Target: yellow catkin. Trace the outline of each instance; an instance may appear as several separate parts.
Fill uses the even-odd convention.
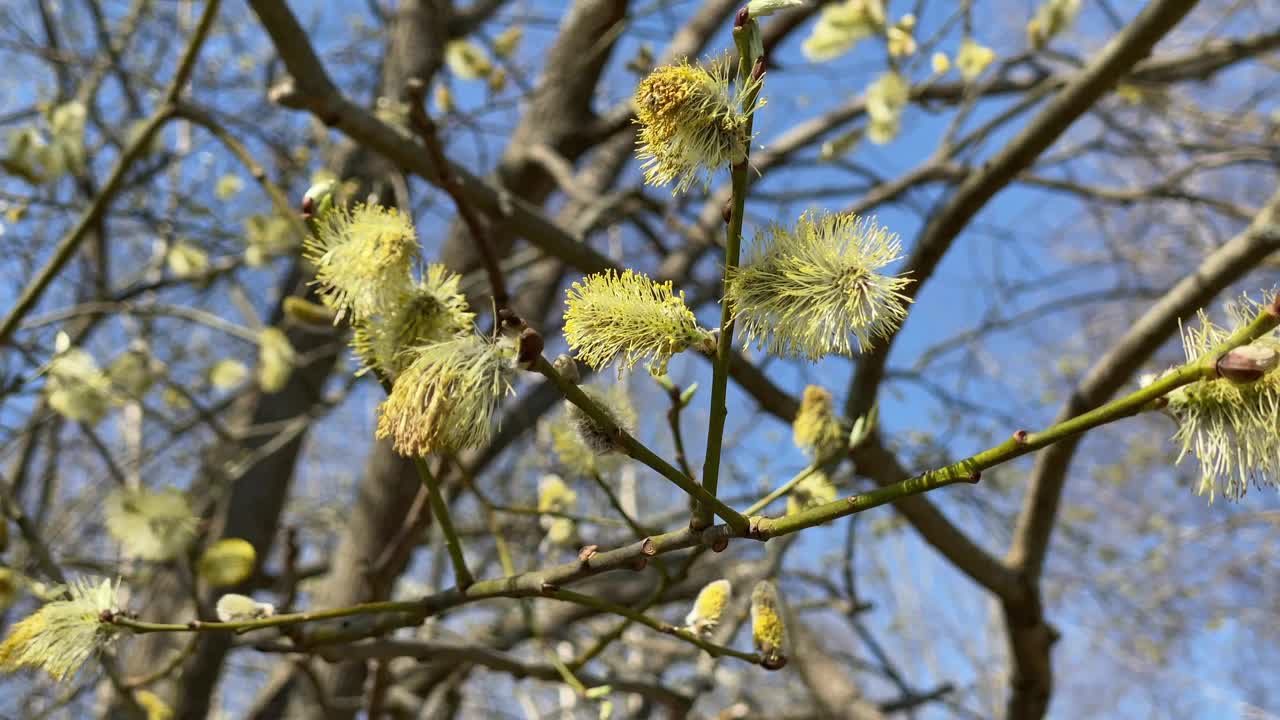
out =
[[[763,655],[767,664],[777,664],[784,658],[785,630],[783,615],[776,588],[771,581],[762,580],[754,587],[751,598],[752,635],[756,649]]]
[[[685,619],[686,625],[694,632],[700,634],[710,633],[718,625],[731,596],[732,588],[730,581],[723,579],[719,579],[704,586],[696,598],[692,608]]]
[[[804,389],[801,405],[793,422],[793,439],[796,445],[818,459],[825,459],[839,451],[845,443],[846,434],[834,410],[830,393],[817,385],[809,385]]]
[[[802,216],[793,229],[772,225],[757,236],[742,265],[729,269],[726,279],[726,300],[730,304],[745,344],[758,344],[774,355],[815,360],[830,354],[850,355],[866,350],[878,339],[890,336],[906,316],[909,298],[901,292],[911,280],[881,272],[883,268],[902,257],[899,237],[871,219],[849,214],[809,213]]]
[[[664,375],[668,358],[692,346],[710,347],[708,334],[698,326],[694,316],[685,303],[683,293],[673,294],[671,282],[657,283],[642,274],[627,269],[620,274],[612,270],[586,277],[568,289],[564,317],[564,334],[569,345],[582,361],[599,370],[620,359],[620,369],[632,369],[638,361],[648,359],[652,372]]]

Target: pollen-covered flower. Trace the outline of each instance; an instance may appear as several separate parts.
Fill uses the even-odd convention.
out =
[[[365,369],[378,368],[391,377],[398,375],[406,364],[407,350],[456,337],[469,332],[476,315],[468,310],[465,297],[459,290],[460,276],[447,270],[443,264],[433,264],[428,267],[425,280],[414,285],[410,294],[385,314],[358,323],[353,334],[352,347],[360,358]]]
[[[560,476],[553,474],[547,474],[539,481],[537,507],[539,512],[557,512],[562,513],[571,511],[576,505],[577,494]]]
[[[161,561],[170,559],[184,552],[196,535],[198,520],[184,495],[174,490],[155,491],[145,488],[134,489],[117,488],[108,495],[104,504],[105,525],[112,538],[121,544],[127,555],[147,560]]]
[[[203,250],[187,241],[177,241],[170,247],[166,256],[166,263],[171,273],[178,278],[190,278],[202,275],[209,269],[209,257]]]
[[[728,271],[725,298],[743,331],[745,344],[756,343],[775,355],[818,359],[829,354],[851,355],[869,348],[875,338],[887,337],[905,319],[907,298],[900,292],[911,280],[879,272],[901,256],[900,238],[872,220],[848,214],[807,214],[802,216],[793,230],[774,225],[758,235],[744,263]]]
[[[460,78],[470,80],[474,80],[486,77],[493,68],[492,64],[484,48],[472,41],[464,39],[459,39],[448,42],[445,49],[445,62],[451,72]]]
[[[731,596],[732,587],[730,581],[725,579],[721,579],[712,582],[703,587],[697,596],[692,608],[685,618],[686,626],[693,632],[700,635],[710,634],[718,625]]]
[[[253,574],[257,566],[257,557],[255,548],[250,542],[241,538],[225,538],[214,543],[203,553],[197,564],[197,574],[212,587],[229,587],[237,585],[249,579]]]
[[[91,354],[80,348],[69,347],[70,339],[63,333],[59,333],[58,352],[50,362],[47,371],[47,380],[44,391],[50,408],[67,419],[92,425],[100,421],[113,406],[115,398],[109,376],[101,370]]]
[[[418,240],[410,218],[396,209],[362,204],[353,209],[335,208],[317,218],[315,230],[304,242],[304,257],[316,267],[316,281],[321,297],[336,310],[338,320],[349,315],[358,320],[389,311],[402,301],[412,290],[411,267],[418,253]]]
[[[793,439],[796,446],[804,450],[816,459],[826,459],[843,449],[846,442],[846,433],[833,407],[831,394],[817,385],[809,385],[804,390],[800,408],[793,422]]]
[[[549,424],[552,448],[561,464],[570,471],[581,476],[603,475],[616,470],[627,458],[618,452],[616,436],[600,426],[578,407],[566,401],[563,413]],[[635,410],[624,387],[615,383],[606,392],[593,387],[582,387],[583,391],[610,416],[615,425],[629,432],[634,429],[637,418]]]
[[[820,470],[814,470],[793,487],[787,498],[787,514],[792,514],[836,500],[839,492],[826,473]]]
[[[118,400],[137,400],[144,397],[162,370],[162,364],[150,355],[145,343],[138,343],[117,357],[107,368],[107,376],[113,388],[118,393]]]
[[[547,518],[545,539],[548,545],[555,546],[567,546],[572,545],[576,536],[577,523],[569,518],[557,517],[555,518]]]
[[[512,392],[511,379],[514,373],[514,347],[473,334],[412,349],[390,394],[379,408],[377,438],[392,438],[395,451],[406,456],[422,456],[434,452],[451,452],[485,445],[492,435],[496,410],[503,397]]]
[[[295,230],[295,225],[288,219],[279,215],[255,214],[245,220],[244,229],[247,246],[245,252],[246,263],[252,267],[262,266],[275,257],[293,253],[301,240]]]
[[[1079,12],[1081,7],[1081,0],[1046,0],[1038,8],[1034,16],[1027,26],[1028,43],[1035,49],[1041,49],[1054,37],[1070,28]]]
[[[505,29],[494,38],[493,43],[494,54],[501,58],[507,58],[513,55],[523,39],[523,27],[518,25],[514,25]]]
[[[861,40],[881,33],[886,21],[883,0],[845,0],[823,6],[812,32],[802,45],[802,50],[806,58],[815,63],[831,60],[849,51]]]
[[[950,70],[951,65],[951,61],[945,53],[938,51],[931,56],[931,68],[934,73],[939,74],[944,74]]]
[[[296,359],[296,353],[286,334],[277,327],[266,327],[261,330],[258,337],[259,347],[259,359],[257,371],[258,382],[263,391],[270,393],[278,392],[285,387],[292,373]]]
[[[866,89],[866,105],[869,118],[867,135],[875,144],[886,144],[894,139],[900,131],[902,116],[910,97],[910,88],[904,76],[894,70],[883,74]]]
[[[991,48],[979,44],[971,38],[965,38],[962,42],[956,57],[956,65],[962,76],[966,82],[973,82],[995,59],[995,53]]]
[[[1273,485],[1280,483],[1280,370],[1276,369],[1276,353],[1280,351],[1280,334],[1274,331],[1239,350],[1247,356],[1268,359],[1258,364],[1260,377],[1247,383],[1225,377],[1185,385],[1169,393],[1167,410],[1180,425],[1174,439],[1181,444],[1180,460],[1188,454],[1194,455],[1199,463],[1202,475],[1196,491],[1213,499],[1219,491],[1230,500],[1242,498],[1251,483]],[[1216,326],[1202,312],[1199,327],[1183,329],[1183,345],[1188,362],[1199,359],[1231,335],[1231,329]],[[1235,327],[1246,324],[1256,313],[1258,305],[1250,300],[1232,305],[1228,309]]]
[[[656,375],[665,374],[667,362],[672,355],[691,347],[711,347],[710,335],[697,325],[694,315],[685,304],[683,292],[673,295],[671,282],[656,283],[644,275],[628,270],[619,273],[609,270],[574,283],[567,293],[564,332],[567,342],[587,364],[596,369],[605,367],[621,356],[620,370],[633,368],[638,361],[648,357],[651,371]]]
[[[686,63],[656,68],[638,87],[635,94],[636,120],[641,126],[637,141],[637,155],[643,162],[646,182],[653,185],[664,185],[676,181],[674,193],[684,192],[697,180],[707,184],[715,171],[742,161],[746,156],[751,138],[748,126],[751,115],[763,102],[746,107],[749,98],[759,87],[759,81],[735,81],[730,79],[726,58],[705,67]]]
[[[887,30],[887,48],[891,57],[904,57],[912,55],[917,51],[917,45],[913,35],[913,31],[916,23],[914,15],[909,14],[902,17],[897,24]]]
[[[225,358],[216,362],[208,369],[206,374],[209,382],[214,388],[221,390],[230,390],[241,384],[248,376],[248,369],[240,361],[230,358]]]
[[[333,324],[335,317],[334,311],[327,306],[309,301],[305,298],[296,296],[287,296],[282,303],[282,308],[286,317],[299,324],[323,327],[327,327]]]
[[[104,615],[119,612],[118,582],[83,576],[72,581],[68,589],[70,599],[48,602],[33,614],[13,625],[0,647],[0,671],[11,672],[26,667],[43,669],[56,681],[62,681],[75,673],[83,664],[118,634],[118,627],[104,620]]]
[[[773,583],[767,580],[762,580],[755,585],[751,598],[752,636],[756,648],[765,658],[766,664],[780,666],[784,661],[785,625],[777,591]]]
[[[275,616],[275,606],[270,603],[259,602],[248,596],[231,593],[222,595],[217,601],[215,611],[219,621],[226,623],[231,622],[240,622]]]
[[[158,695],[154,692],[143,689],[134,692],[134,698],[145,713],[145,720],[173,720],[175,714],[172,708]]]
[[[573,519],[559,516],[557,514],[570,513],[575,509],[577,502],[577,493],[559,476],[552,473],[543,476],[538,485],[537,510],[544,514],[539,519],[541,527],[546,531],[545,540],[550,545],[561,546],[570,544],[576,534],[576,524]]]

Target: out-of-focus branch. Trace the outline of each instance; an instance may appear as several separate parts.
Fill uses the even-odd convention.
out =
[[[916,297],[961,232],[992,197],[1008,185],[1123,77],[1197,4],[1194,0],[1154,0],[1120,33],[1043,108],[1014,139],[959,186],[941,209],[933,215],[918,239],[905,271],[914,281],[906,290],[907,296]],[[896,332],[878,344],[872,352],[862,356],[849,394],[850,402],[845,414],[852,416],[864,414],[874,402],[894,340]]]
[[[1208,303],[1211,299],[1280,248],[1280,190],[1271,197],[1247,228],[1205,259],[1194,273],[1186,276],[1145,313],[1115,345],[1087,373],[1057,417],[1064,422],[1098,406],[1119,389],[1177,329],[1180,321]],[[1006,608],[1006,623],[1015,667],[1008,712],[1011,718],[1041,717],[1047,706],[1051,685],[1049,650],[1055,634],[1047,627],[1035,588],[1041,575],[1068,470],[1080,438],[1070,438],[1046,450],[1037,458],[1006,562],[1023,577],[1023,584],[1033,589],[1033,603]]]
[[[142,125],[135,138],[120,154],[108,177],[76,224],[59,242],[50,258],[20,295],[15,305],[0,323],[0,345],[5,344],[26,314],[33,308],[52,281],[74,255],[91,229],[95,227],[122,186],[129,168],[146,153],[154,136],[175,114],[174,105],[185,87],[201,48],[211,29],[220,5],[219,0],[209,0],[183,53],[174,76],[165,92],[160,106]]]

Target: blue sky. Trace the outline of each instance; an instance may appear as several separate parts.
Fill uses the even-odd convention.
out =
[[[1138,278],[1131,267],[1105,268],[1081,264],[1064,252],[1097,253],[1105,247],[1096,219],[1083,214],[1079,202],[1017,185],[1001,192],[970,224],[921,294],[891,357],[890,369],[908,372],[921,351],[990,317],[1093,291],[1144,285],[1163,287],[1175,279],[1158,271]],[[921,448],[920,431],[954,457],[967,456],[1012,432],[1004,417],[1037,428],[1056,413],[1065,384],[1102,351],[1081,328],[1081,313],[1067,311],[982,341],[980,352],[961,352],[925,377],[970,402],[998,410],[999,421],[975,415],[956,426],[942,421],[938,401],[917,382],[889,381],[880,394],[882,430],[908,453]],[[998,615],[986,597],[907,531],[868,533],[858,559],[877,609],[867,617],[919,689],[944,680],[967,686],[1003,654]],[[1107,608],[1082,600],[1076,586],[1066,585],[1077,603],[1052,607],[1051,618],[1066,632],[1055,653],[1061,690],[1053,707],[1054,717],[1078,717],[1090,706],[1086,691],[1113,672],[1181,688],[1178,696],[1194,703],[1183,717],[1215,717],[1250,693],[1237,682],[1232,623],[1217,632],[1192,633],[1187,658],[1157,669],[1106,639]],[[764,145],[799,119],[811,117],[857,94],[885,68],[883,44],[870,39],[833,64],[811,65],[798,52],[807,28],[796,33],[773,59],[780,68],[766,78],[767,107],[757,115],[758,144]],[[837,164],[816,163],[816,147],[802,154],[798,170],[769,176],[758,186],[763,192],[849,185],[850,167],[891,179],[927,160],[952,117],[945,110],[911,107],[899,137],[884,147],[862,142]],[[740,487],[754,487],[762,478],[783,479],[805,464],[785,425],[754,415],[752,400],[731,388],[729,436],[739,443],[729,467]],[[339,54],[369,21],[364,3],[342,8],[323,2],[292,2],[336,79],[345,87],[366,86],[377,71],[362,54]],[[658,50],[694,4],[659,2],[634,6],[634,30],[620,43],[596,106],[606,109],[630,95],[637,78],[622,65],[645,42]],[[950,517],[998,554],[1005,550],[1008,530],[998,518],[1018,508],[1020,492],[991,492],[984,486],[950,488],[933,496]],[[496,110],[447,127],[450,154],[475,170],[487,170],[503,147],[500,138],[521,109],[512,102],[501,102]],[[497,27],[520,21],[527,33],[513,64],[534,74],[565,5],[557,1],[513,6]],[[981,1],[974,17],[974,37],[1005,56],[1020,40],[1030,3],[1012,3],[1008,13]],[[852,367],[846,359],[830,359],[812,366],[773,361],[770,377],[795,395],[810,381],[833,391],[840,402]],[[942,197],[934,185],[875,210],[879,221],[901,234],[908,253],[928,211]],[[699,459],[710,384],[707,364],[683,359],[672,366],[676,380],[702,384],[685,432],[691,456]],[[353,394],[341,420],[317,429],[318,443],[370,425],[377,389],[368,386]],[[1173,455],[1168,425],[1136,421],[1122,424],[1087,449],[1112,450],[1137,436]],[[1185,504],[1176,511],[1192,523],[1226,512],[1220,504],[1212,508],[1174,484],[1174,472],[1152,478],[1159,501]],[[185,180],[196,186],[235,165],[210,143],[184,169]],[[6,84],[1,107],[18,107],[47,94],[48,77],[33,64],[29,81]],[[1110,27],[1103,15],[1088,7],[1076,35],[1065,38],[1060,47],[1084,58],[1097,47],[1078,38],[1096,38]],[[822,203],[796,202],[780,208],[749,206],[750,219],[788,222],[811,206],[839,209],[857,198],[845,195]],[[807,535],[790,560],[822,569],[824,548],[844,534],[841,526]],[[450,85],[464,115],[488,102],[482,84],[450,79]],[[1161,706],[1133,691],[1113,709],[1127,716],[1160,716]],[[892,625],[895,614],[927,614],[940,642]],[[261,199],[245,198],[225,210],[234,220],[210,223],[235,234],[243,215],[266,209]],[[925,3],[916,37],[933,37],[946,16],[945,3]],[[1022,125],[1017,121],[986,137],[965,160],[988,157]],[[230,113],[254,107],[261,98],[246,91],[216,94],[217,107]],[[622,262],[645,267],[639,239],[625,234],[619,244]],[[1109,175],[1111,170],[1082,161],[1056,170],[1087,179]],[[1007,100],[982,103],[965,122],[970,129],[1003,110]],[[437,202],[419,214],[419,227],[438,227],[449,206]],[[1251,510],[1280,508],[1273,491],[1259,491],[1246,498]],[[918,83],[930,74],[925,54],[912,60],[908,76]],[[256,292],[274,281],[270,271],[252,271],[244,280]],[[939,47],[953,57],[961,34],[953,25],[943,36]],[[17,400],[0,411],[5,424],[24,415],[29,405]],[[1069,487],[1067,502],[1087,505],[1093,488]],[[219,56],[235,46],[227,37],[215,37],[206,53]],[[332,467],[304,471],[300,489],[330,474]],[[893,516],[881,508],[860,521],[869,529]],[[52,293],[43,310],[70,301],[67,287]],[[658,445],[666,443],[661,423],[642,427]],[[727,27],[709,46],[712,55],[729,45]],[[716,259],[698,267],[702,280],[717,276]],[[716,305],[698,310],[707,325],[719,320]],[[15,282],[0,287],[0,304],[12,302]],[[101,102],[109,112],[120,98],[108,88]],[[639,186],[638,164],[628,171],[624,186]],[[421,232],[429,253],[442,233]],[[265,314],[271,293],[257,292],[259,314]],[[116,338],[99,340],[98,350],[109,357]],[[1088,118],[1077,124],[1065,143],[1091,127]],[[986,354],[1005,369],[992,373],[981,361]],[[1083,452],[1076,463],[1083,473],[1095,463]],[[876,580],[876,573],[892,562],[896,575]],[[891,18],[915,3],[891,2]],[[1205,93],[1229,93],[1231,77]],[[1057,565],[1051,565],[1046,587],[1059,583]],[[1020,293],[1000,290],[1015,281],[1028,287]],[[1225,26],[1214,33],[1248,32],[1251,28]],[[646,388],[649,380],[636,375],[633,388]],[[105,173],[108,154],[94,163]],[[247,54],[262,59],[262,45]],[[1112,310],[1115,323],[1126,316]]]

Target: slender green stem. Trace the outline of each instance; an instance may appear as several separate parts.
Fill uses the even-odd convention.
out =
[[[405,601],[385,601],[365,603],[334,609],[286,614],[258,619],[230,622],[154,623],[118,616],[110,620],[113,624],[126,628],[138,635],[158,632],[202,632],[233,631],[239,633],[268,628],[285,626],[353,616],[400,612],[425,615],[424,603],[420,600]]]
[[[567,519],[575,522],[595,524],[621,528],[630,527],[627,522],[609,517],[601,517],[549,510],[541,510],[531,507],[511,506],[492,504],[491,509],[497,513],[516,515],[539,516],[544,516]]]
[[[821,465],[813,464],[808,466],[789,480],[763,497],[743,512],[749,516],[758,513],[778,499],[786,495],[797,485],[820,469]]]
[[[713,497],[717,493],[725,424],[727,417],[727,385],[735,327],[732,304],[721,294],[722,314],[716,354],[714,361],[707,438],[701,486]],[[727,227],[723,284],[726,288],[730,273],[740,262],[742,231],[749,177],[750,142],[748,141],[744,157],[731,168],[732,201]],[[754,75],[755,69],[746,67],[749,61],[749,29],[735,27],[734,34],[742,64],[739,71],[739,82],[751,82],[744,77],[748,71]],[[697,530],[711,524],[711,509],[700,503],[695,509],[691,524]],[[753,108],[759,93],[759,83],[746,98],[744,110]],[[746,134],[751,137],[754,116],[754,112],[747,119]]]
[[[651,534],[650,530],[642,526],[626,511],[617,495],[599,473],[593,472],[590,477],[606,496],[610,505],[622,518],[638,539],[642,539]]]
[[[555,384],[567,399],[582,410],[596,423],[612,432],[618,443],[629,456],[653,469],[701,503],[706,505],[730,527],[740,534],[746,533],[748,528],[747,519],[711,494],[682,472],[661,458],[612,421],[609,415],[578,387],[561,376],[544,356],[540,356],[534,361],[533,369]]]
[[[625,606],[616,604],[596,597],[556,588],[545,590],[542,596],[593,608],[600,611],[618,615],[662,633],[681,639],[704,650],[714,657],[729,656],[759,665],[763,664],[764,658],[757,654],[744,652],[708,641],[686,628],[681,628],[659,620]]]
[[[664,377],[659,383],[668,393],[671,403],[667,413],[668,422],[673,442],[678,467],[687,475],[694,477],[693,471],[689,464],[682,435],[680,418],[683,410],[686,405],[682,397],[682,390],[668,379]]]
[[[1216,378],[1215,362],[1224,354],[1235,348],[1252,342],[1280,325],[1280,301],[1262,310],[1250,323],[1233,333],[1227,340],[1204,355],[1163,375],[1148,385],[1126,396],[1038,432],[1018,431],[1004,443],[947,466],[912,477],[898,483],[775,519],[753,518],[753,537],[764,539],[788,534],[906,497],[960,482],[977,482],[982,471],[1100,426],[1131,416],[1151,407],[1153,403],[1179,387],[1201,380]]]
[[[414,460],[419,477],[427,490],[429,503],[445,539],[447,549],[454,567],[456,584],[464,589],[474,583],[474,579],[466,564],[464,553],[450,514],[448,506],[439,490],[439,483],[431,471],[425,459],[416,456]]]
[[[706,547],[700,547],[691,552],[674,574],[662,578],[659,583],[637,607],[637,611],[643,613],[656,603],[672,585],[686,579],[692,566],[705,551]],[[620,639],[627,628],[633,624],[633,620],[625,617],[611,630],[598,638],[594,644],[569,664],[575,670],[580,669],[606,649],[610,645]]]

